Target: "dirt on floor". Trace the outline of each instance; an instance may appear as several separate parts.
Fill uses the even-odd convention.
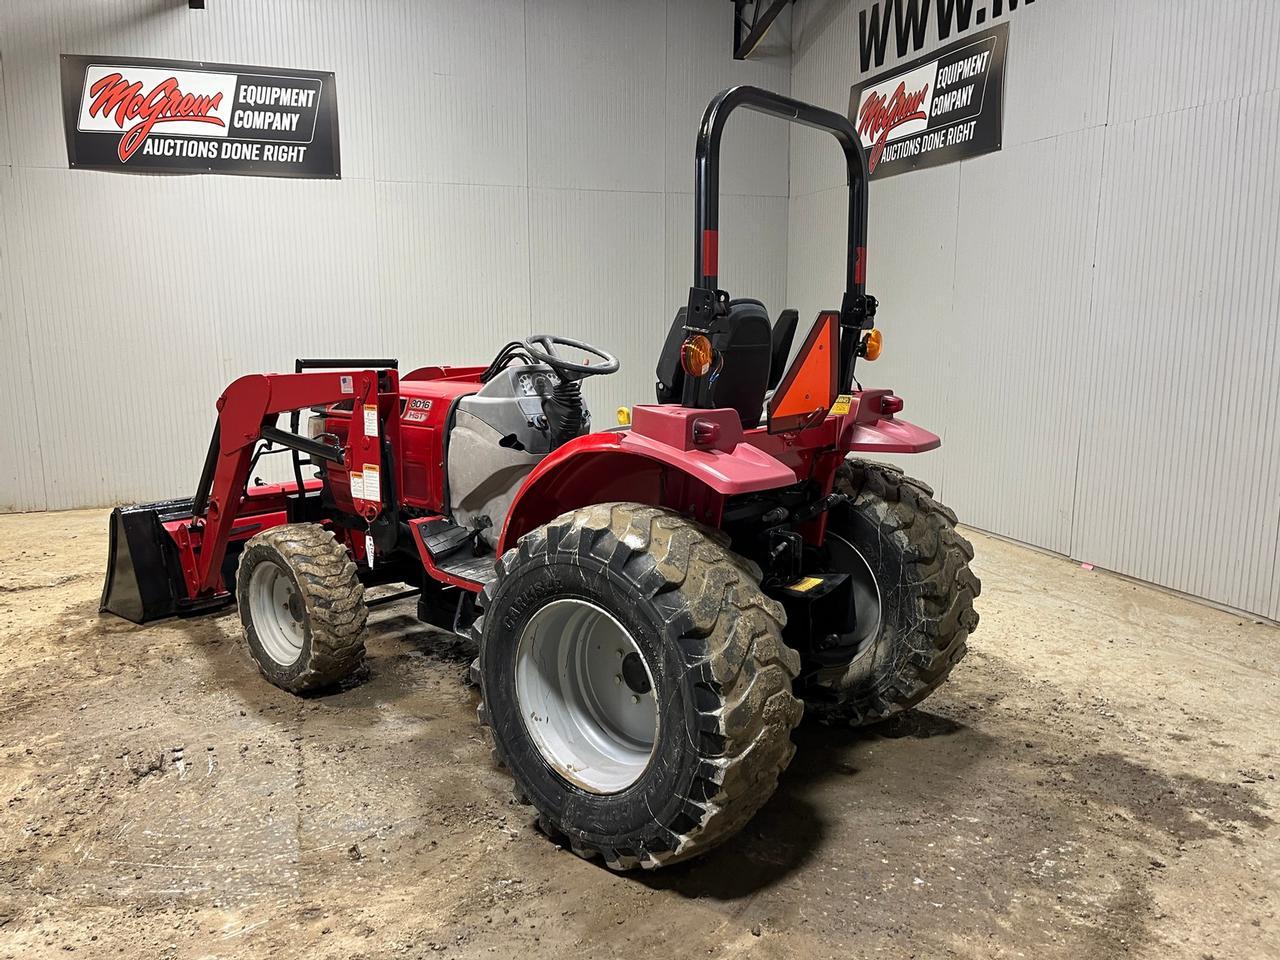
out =
[[[529,808],[513,803],[508,777],[491,766],[465,677],[470,645],[417,623],[409,600],[373,612],[367,678],[334,695],[299,700],[265,683],[245,654],[235,613],[138,627],[96,611],[106,555],[105,510],[0,517],[0,957],[447,957],[848,957],[1209,958],[1280,957],[1280,761],[1280,630],[975,533],[982,623],[950,683],[917,711],[866,731],[801,725],[798,752],[776,795],[737,838],[704,859],[655,873],[618,875],[555,847],[531,826]]]

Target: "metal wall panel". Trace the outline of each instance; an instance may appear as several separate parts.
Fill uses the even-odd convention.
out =
[[[823,2],[800,1],[795,6],[793,15],[792,96],[843,113],[847,112],[850,87],[857,68],[857,18],[853,0],[830,0]],[[791,197],[803,196],[846,183],[846,170],[842,153],[825,134],[793,126],[790,155]]]
[[[0,512],[45,509],[45,498],[40,413],[32,380],[30,340],[22,307],[22,290],[14,286],[17,278],[11,264],[17,218],[13,212],[17,202],[11,168],[0,165],[0,375],[0,409],[7,411],[5,429],[0,430]]]
[[[378,260],[372,283],[379,293],[382,313],[387,319],[387,349],[414,365],[425,363],[485,363],[503,342],[532,333],[529,294],[529,199],[525,188],[484,185],[387,182],[377,184]]]
[[[788,277],[786,306],[798,309],[801,317],[801,331],[807,328],[820,310],[838,307],[844,287],[845,250],[847,243],[847,193],[845,187],[836,187],[793,197],[790,204],[788,224]],[[797,334],[797,347],[802,338]],[[869,255],[875,256],[873,246]]]
[[[597,2],[593,0],[530,0],[528,5],[527,46],[530,185],[535,187],[662,192],[666,110],[664,101],[666,68],[665,3],[661,0],[636,0],[623,4]]]
[[[1009,18],[1009,41],[1006,69],[1012,82],[1007,85],[1003,141],[1006,148],[1104,124],[1111,87],[1110,74],[1114,57],[1112,20],[1115,15],[1115,0],[1073,0],[1069,3],[1046,2]],[[1120,46],[1122,61],[1129,54]],[[1154,87],[1150,77],[1143,86]]]
[[[399,356],[403,364],[485,361],[506,340],[544,329],[584,337],[620,353],[623,371],[587,389],[604,425],[618,404],[651,400],[654,363],[670,317],[687,296],[691,227],[671,225],[672,211],[689,211],[693,144],[698,116],[710,94],[734,82],[754,82],[785,92],[791,72],[786,14],[754,61],[731,60],[732,6],[719,0],[594,4],[579,0],[414,0],[218,1],[202,12],[140,0],[12,0],[0,6],[0,128],[11,133],[13,176],[3,169],[0,286],[5,400],[36,409],[1,441],[0,509],[56,508],[142,499],[188,491],[196,479],[219,391],[241,372],[288,368],[300,354],[368,353]],[[337,73],[343,176],[339,183],[219,177],[127,176],[66,170],[57,56],[65,51],[331,69]],[[726,136],[725,209],[726,279],[781,303],[787,258],[788,129],[741,122]],[[67,387],[47,394],[30,390],[31,365],[55,368]]]
[[[86,3],[81,0],[5,0],[0,5],[0,63],[5,75],[11,157],[14,165],[67,168],[60,88],[60,55],[65,53],[201,59],[193,54],[190,30],[190,11],[182,4],[159,5],[149,0],[115,0],[99,3]]]
[[[671,3],[667,20],[667,61],[666,94],[668,136],[665,150],[667,192],[691,192],[693,185],[693,153],[700,120],[711,97],[728,87],[746,83],[784,94],[790,93],[790,13],[784,10],[749,60],[735,61],[724,55],[731,43],[732,31],[726,31],[722,3]],[[724,194],[786,197],[789,192],[788,171],[789,133],[780,120],[740,109],[725,127],[721,148],[721,189]]]
[[[0,167],[7,167],[11,165],[11,158],[9,140],[9,131],[7,101],[4,77],[4,61],[0,59]],[[0,18],[0,29],[3,29],[3,20]],[[0,48],[0,56],[3,56],[3,50]]]
[[[1271,267],[1280,251],[1280,81],[1280,5],[1263,0],[1226,6],[1206,0],[1087,0],[1071,4],[1039,3],[1011,15],[1003,152],[872,184],[868,287],[881,298],[886,354],[865,378],[904,392],[907,415],[944,435],[942,451],[911,462],[967,520],[983,527],[1196,595],[1280,619],[1280,330],[1280,275]],[[818,258],[843,238],[839,165],[816,134],[792,136],[788,299],[811,310],[839,285],[839,269]],[[857,74],[858,13],[870,0],[800,1],[794,14],[793,94],[842,110]]]
[[[1280,251],[1280,90],[1110,126],[1107,131],[1094,316],[1089,335],[1092,373],[1081,458],[1075,553],[1097,563],[1278,619],[1276,547],[1280,532],[1280,274],[1273,268]]]
[[[787,256],[780,256],[776,238],[786,238],[788,230],[788,201],[786,197],[756,196],[726,196],[721,199],[719,255],[720,285],[734,296],[752,297],[763,301],[773,319],[786,306]],[[679,308],[687,304],[689,289],[693,279],[694,215],[692,194],[671,193],[666,196],[666,293],[660,325],[664,335]],[[652,366],[656,364],[657,357],[654,353]]]
[[[386,351],[390,328],[378,305],[374,184],[367,180],[312,181],[241,177],[204,177],[196,181],[204,195],[205,210],[202,225],[211,259],[218,267],[209,305],[217,317],[222,377],[226,382],[244,372],[258,370],[291,371],[297,356],[382,356]]]
[[[382,61],[380,49],[362,41],[369,36],[369,3],[364,0],[222,0],[216,3],[211,0],[201,14],[185,16],[195,60],[335,71],[338,96],[342,175],[347,178],[370,178],[373,173],[373,109],[382,90],[371,70]],[[94,52],[116,52],[113,47]]]
[[[1280,4],[1272,0],[1236,0],[1230,4],[1209,0],[1116,0],[1113,63],[1109,119],[1114,123],[1210,104],[1224,105],[1246,95],[1280,88]]]
[[[1093,128],[1024,144],[948,168],[958,170],[960,206],[954,249],[953,309],[931,322],[947,371],[946,421],[947,499],[970,523],[1063,553],[1070,553],[1082,391],[1094,346],[1087,337],[1103,129]],[[910,190],[911,175],[890,180]],[[927,341],[912,345],[928,351]]]
[[[622,365],[619,374],[589,379],[583,389],[600,426],[612,425],[616,406],[638,402],[652,402],[653,373],[668,305],[663,303],[663,198],[660,194],[534,188],[531,195],[531,277],[532,333],[553,332],[595,343],[614,354]]]
[[[366,140],[376,155],[377,177],[384,180],[513,185],[526,185],[528,160],[525,5],[521,0],[428,0],[402,0],[396,3],[374,2],[371,6],[370,47],[375,53],[370,62],[373,130]],[[343,145],[349,141],[344,118]]]
[[[199,178],[129,176],[43,168],[14,167],[16,230],[11,227],[9,251],[36,377],[49,380],[21,406],[40,423],[39,449],[44,465],[47,506],[53,508],[179,493],[193,486],[191,465],[200,463],[213,421],[212,401],[226,384],[224,320],[216,308],[220,276],[208,269],[210,253],[203,221],[192,227],[190,212],[201,208],[202,183]]]

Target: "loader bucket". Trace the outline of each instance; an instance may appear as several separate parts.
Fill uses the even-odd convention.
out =
[[[108,566],[100,606],[100,612],[109,612],[139,624],[171,616],[178,612],[179,602],[186,600],[186,589],[174,542],[162,525],[162,521],[191,516],[192,499],[187,498],[114,509],[110,517]]]

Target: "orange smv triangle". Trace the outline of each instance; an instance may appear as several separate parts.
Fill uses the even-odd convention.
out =
[[[819,314],[798,354],[768,404],[768,433],[778,433],[798,430],[823,419],[838,396],[838,311],[824,311]]]

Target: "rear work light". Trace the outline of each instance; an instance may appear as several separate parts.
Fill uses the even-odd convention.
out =
[[[706,375],[711,369],[714,353],[709,338],[701,334],[696,334],[686,339],[681,348],[681,364],[686,374],[693,377],[700,377]]]
[[[869,361],[875,361],[881,355],[883,343],[882,335],[880,329],[871,329],[864,337],[861,343],[861,353],[863,357]]]

